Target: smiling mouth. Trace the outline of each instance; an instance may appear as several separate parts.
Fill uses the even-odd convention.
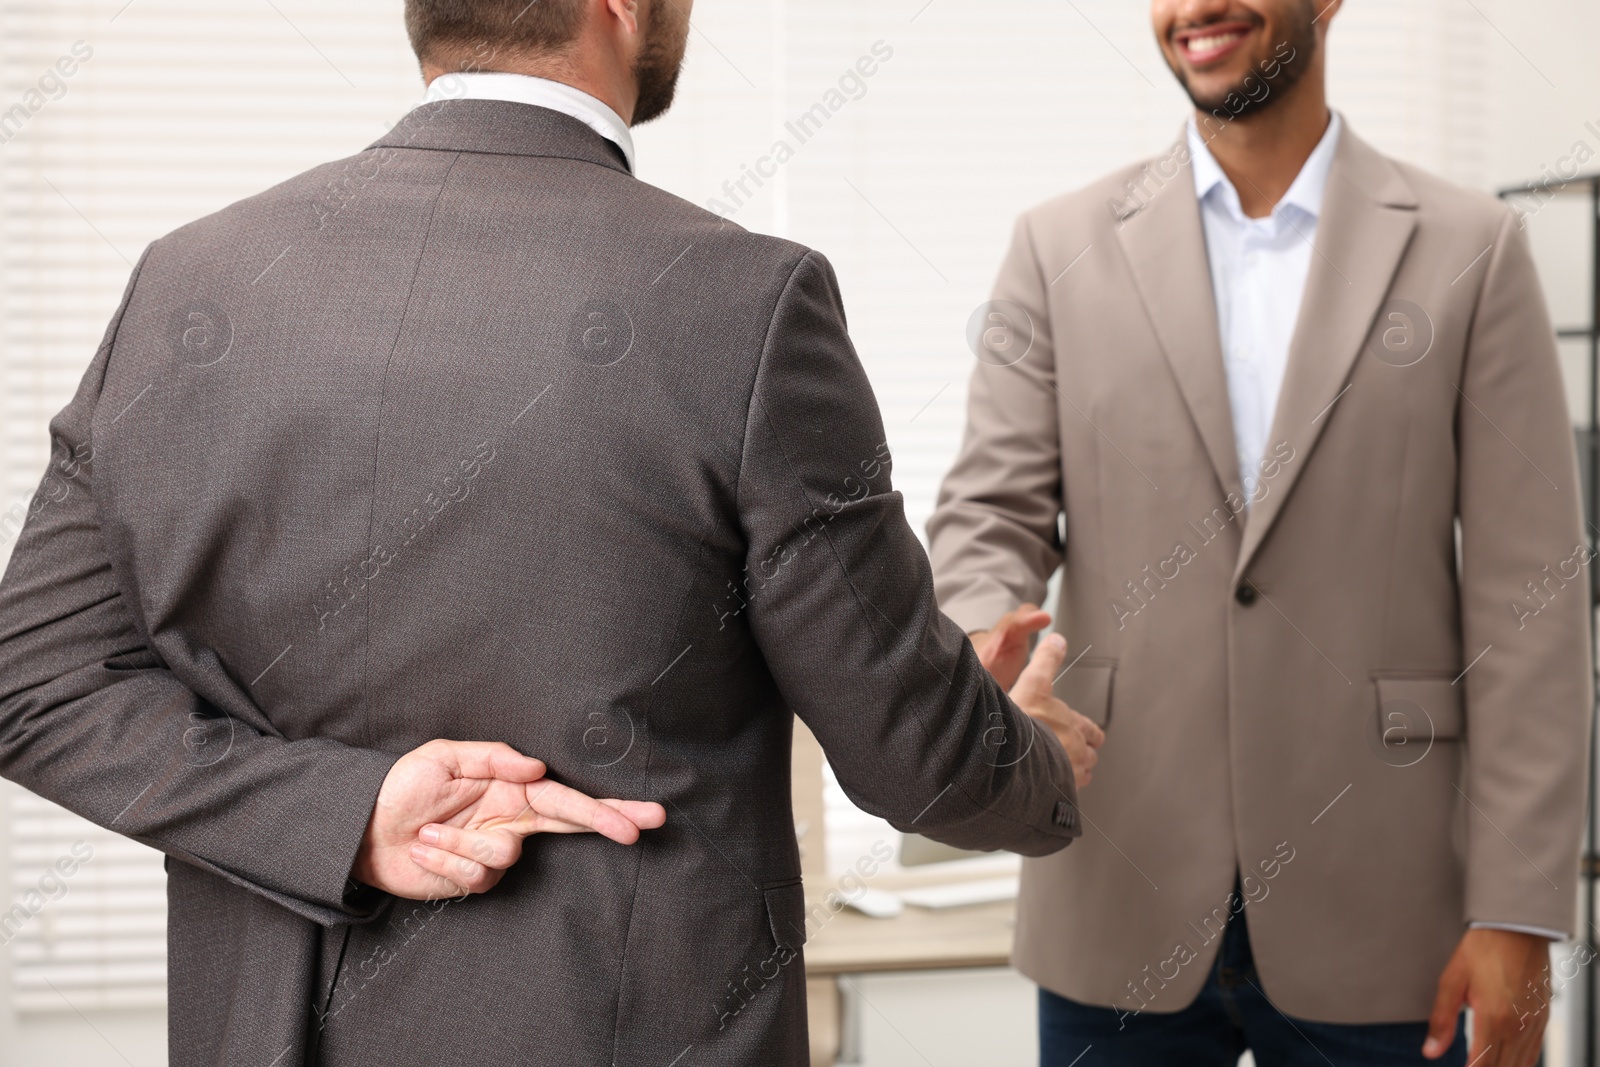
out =
[[[1174,35],[1174,42],[1189,63],[1197,67],[1208,65],[1221,59],[1233,52],[1253,31],[1255,27],[1242,23],[1232,23],[1193,28],[1181,31]]]

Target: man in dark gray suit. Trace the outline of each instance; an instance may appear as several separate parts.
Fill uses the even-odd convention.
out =
[[[1082,732],[1048,691],[1065,646],[1046,642],[1013,704],[990,680],[963,634],[936,609],[928,566],[891,489],[885,436],[826,261],[800,246],[751,234],[631,178],[629,125],[665,111],[687,39],[687,10],[671,0],[410,0],[407,19],[435,96],[376,145],[182,229],[149,248],[73,402],[52,422],[53,461],[0,591],[0,767],[10,779],[169,855],[171,1059],[181,1065],[804,1065],[803,940],[807,923],[789,801],[791,712],[808,722],[855,801],[895,823],[959,846],[1049,854],[1078,834],[1072,765],[1093,759]]]

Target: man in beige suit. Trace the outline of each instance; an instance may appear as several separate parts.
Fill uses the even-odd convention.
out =
[[[1588,569],[1573,443],[1552,330],[1526,242],[1512,213],[1496,201],[1380,155],[1326,106],[1323,49],[1339,0],[1154,0],[1152,21],[1165,56],[1196,108],[1174,148],[1028,213],[1019,224],[992,301],[974,319],[975,368],[966,441],[929,529],[942,607],[969,631],[1002,683],[1017,673],[1052,573],[1064,571],[1057,625],[1072,646],[1057,694],[1106,731],[1093,784],[1081,797],[1085,837],[1070,851],[1026,863],[1015,963],[1040,985],[1044,1065],[1233,1064],[1248,1046],[1260,1065],[1444,1063],[1525,1067],[1536,1060],[1548,1010],[1549,943],[1574,930],[1591,688]],[[1460,1014],[1475,1009],[1470,1053]]]

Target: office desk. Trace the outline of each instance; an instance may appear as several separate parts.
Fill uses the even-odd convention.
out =
[[[804,951],[808,992],[810,1041],[813,1067],[833,1067],[839,1054],[844,1021],[839,981],[851,975],[1008,967],[1013,935],[1014,901],[938,910],[909,907],[895,919],[872,919],[846,907],[813,930]],[[795,722],[792,777],[797,835],[807,893],[807,912],[839,883],[829,876],[826,862],[822,751],[808,729]],[[884,872],[870,879],[873,888],[896,890],[945,882],[994,877],[1006,871],[970,865],[958,869],[936,866]]]
[[[893,919],[872,919],[847,908],[824,924],[804,947],[808,977],[828,977],[850,974],[1009,966],[1014,928],[1015,901],[938,910],[907,907],[903,914]]]
[[[848,908],[832,916],[811,935],[804,949],[809,995],[813,1067],[829,1067],[860,1038],[845,1000],[856,991],[848,975],[1009,967],[1016,906],[1015,900],[937,910],[908,906],[901,915],[891,919],[873,919]],[[924,878],[902,876],[883,888],[897,888],[929,881]]]

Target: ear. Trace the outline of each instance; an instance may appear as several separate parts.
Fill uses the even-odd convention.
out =
[[[617,19],[626,33],[630,35],[637,35],[639,31],[638,11],[639,5],[638,0],[604,0],[605,5],[611,17]]]
[[[1325,34],[1328,25],[1342,7],[1342,0],[1314,0],[1314,8],[1316,12],[1314,21]]]

